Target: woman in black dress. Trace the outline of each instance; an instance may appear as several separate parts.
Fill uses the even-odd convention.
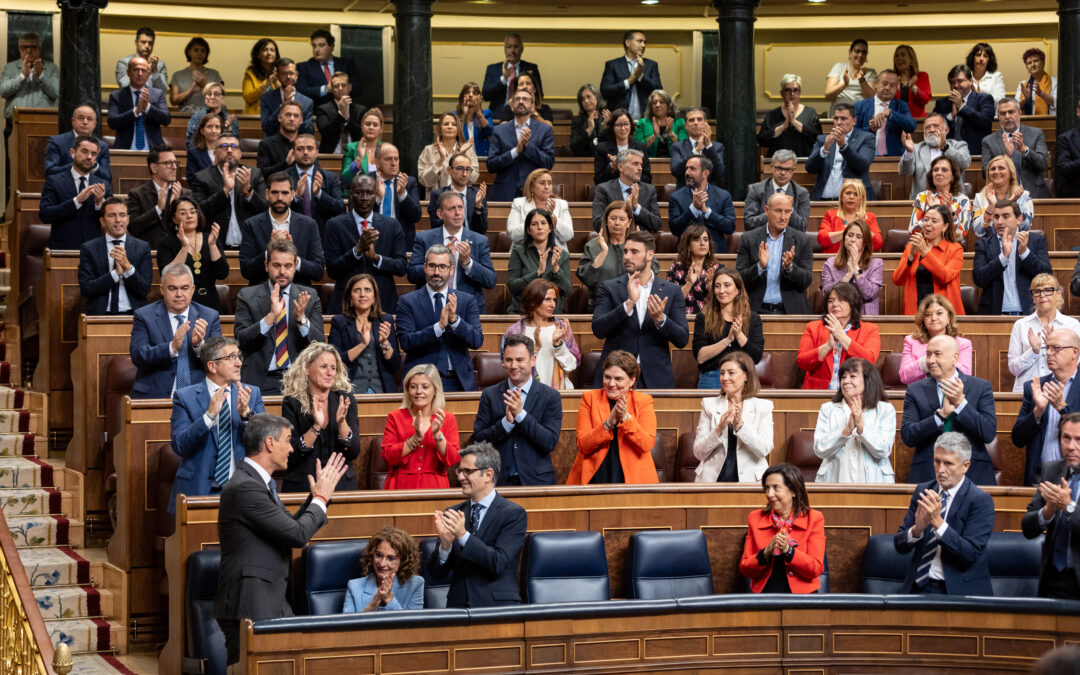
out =
[[[614,161],[620,150],[628,148],[638,150],[643,153],[643,166],[640,182],[652,183],[651,168],[647,146],[633,139],[634,122],[626,108],[618,108],[612,112],[605,125],[604,134],[596,145],[594,159],[594,184],[598,185],[619,177]]]
[[[161,240],[157,253],[159,271],[170,263],[184,263],[193,272],[195,287],[193,301],[220,312],[219,300],[216,288],[216,282],[227,278],[229,274],[228,262],[218,245],[220,227],[215,223],[207,230],[205,217],[198,205],[191,197],[182,196],[171,202],[165,220],[173,224],[173,231]]]

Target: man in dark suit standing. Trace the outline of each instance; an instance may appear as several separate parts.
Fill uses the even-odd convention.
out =
[[[675,236],[680,237],[687,228],[694,224],[701,224],[708,230],[715,253],[727,253],[728,249],[725,236],[735,232],[735,211],[730,193],[711,183],[710,178],[713,167],[712,163],[706,156],[691,156],[684,167],[685,185],[669,196],[669,228]]]
[[[534,121],[531,117],[534,110],[534,100],[531,93],[523,90],[514,93],[511,103],[515,119],[501,123],[494,129],[486,165],[488,170],[496,174],[490,197],[494,201],[508,202],[521,195],[526,177],[534,170],[540,168],[551,169],[554,165],[554,144],[552,128],[548,124]]]
[[[311,34],[310,39],[313,55],[310,59],[297,65],[298,73],[297,88],[305,96],[312,100],[317,107],[329,102],[335,97],[332,91],[334,73],[342,72],[353,82],[360,83],[358,71],[351,59],[333,55],[336,40],[330,32],[324,29],[317,29]]]
[[[45,161],[45,175],[49,176],[69,170],[72,164],[70,151],[77,135],[95,136],[97,124],[97,113],[94,107],[87,105],[81,105],[74,110],[71,120],[72,130],[49,138],[46,148]],[[106,182],[111,183],[109,148],[105,141],[98,140],[99,151],[92,173]]]
[[[77,250],[85,243],[101,235],[98,212],[107,197],[111,196],[111,185],[99,177],[91,174],[98,155],[98,140],[92,136],[77,136],[69,153],[73,163],[67,171],[47,176],[40,200],[38,216],[42,223],[51,225],[48,245],[51,250]]]
[[[685,127],[689,138],[672,143],[670,165],[672,174],[676,179],[676,188],[682,188],[685,184],[684,175],[687,162],[691,157],[702,156],[708,159],[714,167],[708,181],[718,187],[722,187],[725,172],[723,144],[711,138],[712,131],[707,121],[705,110],[695,106],[685,111]]]
[[[452,580],[447,596],[447,608],[469,608],[520,604],[518,567],[527,527],[527,515],[523,508],[498,494],[493,487],[501,470],[500,454],[490,443],[474,443],[462,449],[457,474],[466,500],[447,509],[435,512],[434,521],[439,540],[438,553],[427,561],[428,577],[436,580],[443,579],[452,572]]]
[[[110,94],[108,101],[108,126],[117,132],[114,148],[144,151],[163,142],[161,127],[167,126],[172,121],[163,90],[145,86],[150,74],[150,67],[146,59],[139,57],[133,57],[128,66],[130,85],[119,89]]]
[[[299,134],[293,144],[294,162],[285,171],[295,187],[296,194],[291,208],[314,220],[318,224],[320,235],[325,237],[325,226],[329,220],[345,211],[340,180],[336,172],[323,170],[319,163],[315,137],[309,134]]]
[[[600,88],[609,110],[613,111],[624,107],[635,121],[647,113],[649,95],[655,90],[663,88],[656,61],[642,57],[646,48],[646,36],[642,31],[630,30],[623,34],[624,56],[606,62],[602,76]]]
[[[782,314],[809,314],[811,308],[805,293],[813,279],[813,255],[810,237],[788,227],[792,210],[793,199],[790,195],[777,193],[770,196],[765,208],[768,221],[766,227],[752,230],[742,236],[737,254],[736,267],[745,284],[749,298],[751,309],[759,313]]]
[[[243,434],[245,458],[222,491],[219,509],[218,531],[221,544],[221,563],[213,613],[225,635],[228,665],[239,661],[239,623],[244,618],[255,620],[285,617],[293,614],[285,595],[293,548],[303,547],[327,521],[326,511],[339,479],[348,469],[342,454],[332,453],[325,467],[317,464],[315,477],[309,477],[311,495],[295,514],[290,514],[279,500],[272,473],[287,469],[289,454],[292,450],[290,421],[274,415],[260,414],[252,417],[245,427]]]
[[[810,214],[810,192],[792,180],[797,162],[797,157],[793,151],[786,149],[776,150],[771,159],[772,175],[759,182],[749,185],[744,205],[744,229],[748,231],[767,226],[768,220],[765,211],[767,201],[773,194],[784,193],[794,199],[794,207],[788,226],[801,232],[806,232]]]
[[[353,180],[349,193],[351,207],[350,211],[332,219],[326,224],[325,247],[328,274],[336,283],[327,311],[335,315],[342,311],[346,281],[358,274],[371,274],[375,279],[383,312],[394,314],[397,310],[396,277],[405,275],[407,268],[404,234],[396,220],[373,211],[376,201],[376,183],[369,175],[359,174]]]
[[[992,596],[993,592],[988,561],[985,550],[994,526],[995,514],[993,498],[964,477],[970,465],[972,449],[967,437],[957,432],[945,432],[936,439],[933,450],[935,479],[917,485],[903,522],[894,538],[894,547],[899,554],[914,552],[902,589],[904,593]]]
[[[856,128],[873,134],[875,138],[875,155],[880,156],[900,156],[903,152],[902,133],[913,133],[916,128],[916,122],[911,116],[907,103],[895,98],[899,85],[899,78],[896,72],[891,69],[886,69],[880,72],[878,80],[875,84],[876,96],[858,101],[855,105],[854,110],[857,121]]]
[[[192,192],[207,220],[220,226],[221,234],[219,242],[224,241],[225,247],[232,250],[238,249],[241,243],[241,224],[250,218],[267,209],[268,205],[264,198],[266,190],[261,171],[240,164],[241,155],[238,137],[223,134],[218,140],[215,150],[215,165],[198,172],[192,182]]]
[[[293,149],[293,144],[299,133],[299,129],[302,119],[302,107],[296,101],[288,100],[281,104],[278,115],[279,129],[277,133],[265,137],[260,141],[258,146],[256,166],[264,175],[268,175],[286,170],[294,162],[295,156]]]
[[[992,387],[988,381],[964,374],[956,368],[959,357],[959,349],[955,337],[940,335],[931,339],[927,346],[926,363],[929,376],[909,385],[905,395],[901,428],[901,438],[905,445],[914,448],[907,482],[925,482],[933,479],[934,443],[943,432],[956,431],[964,434],[971,446],[971,465],[968,478],[978,485],[996,485],[993,465],[984,445],[996,436],[997,426]]]
[[[350,74],[339,71],[333,74],[330,87],[332,98],[316,106],[315,115],[315,123],[321,138],[319,152],[329,154],[342,154],[349,143],[362,137],[362,117],[367,108],[362,104],[353,102],[351,95],[352,86]]]
[[[198,496],[218,494],[243,462],[243,432],[246,422],[255,414],[266,412],[259,388],[240,383],[241,355],[236,339],[219,336],[206,338],[198,352],[206,374],[189,386],[177,389],[172,395],[171,432],[172,447],[180,459],[167,511],[174,514],[176,495]]]
[[[293,283],[298,258],[297,249],[289,239],[275,238],[267,244],[265,266],[269,281],[242,289],[237,298],[235,314],[235,335],[244,354],[242,377],[244,381],[259,387],[264,395],[280,394],[282,375],[310,342],[324,342],[322,310],[318,295],[312,288]]]
[[[1031,281],[1037,275],[1043,273],[1052,274],[1045,236],[1039,232],[1029,231],[1019,232],[1018,227],[1022,219],[1019,204],[1009,200],[998,200],[993,216],[994,231],[976,240],[973,274],[973,281],[982,291],[977,314],[985,315],[1026,315],[1034,312],[1034,303],[1030,291]]]
[[[267,244],[274,239],[290,240],[297,251],[299,258],[295,275],[298,282],[308,284],[322,281],[325,264],[325,258],[318,226],[314,220],[294,211],[290,208],[295,196],[290,178],[282,171],[269,176],[266,192],[266,199],[270,206],[269,210],[258,214],[245,221],[241,226],[242,238],[239,253],[239,260],[242,275],[253,285],[265,282],[268,277],[265,263],[267,259]]]
[[[445,192],[440,195],[438,209],[442,227],[418,234],[412,248],[412,255],[407,274],[408,280],[419,287],[427,281],[425,267],[421,262],[425,257],[425,252],[431,247],[438,244],[446,246],[452,253],[452,272],[447,281],[449,288],[472,295],[481,313],[486,313],[484,290],[494,288],[497,280],[490,254],[487,237],[464,229],[464,205],[460,194],[455,192]]]
[[[497,447],[501,457],[502,468],[497,480],[497,485],[554,485],[555,474],[550,455],[558,443],[563,413],[559,392],[539,381],[532,375],[536,360],[533,340],[525,335],[506,335],[502,348],[502,362],[508,378],[483,390],[474,424],[472,442],[488,442]]]
[[[162,299],[136,310],[133,319],[129,353],[137,371],[131,394],[132,398],[168,398],[176,390],[184,388],[197,381],[202,365],[197,353],[203,341],[208,338],[221,335],[219,315],[216,311],[192,301],[195,287],[192,272],[183,263],[172,263],[163,267],[160,288]]]
[[[635,224],[640,228],[654,233],[660,231],[662,224],[655,187],[649,183],[641,181],[644,154],[637,150],[628,148],[619,152],[615,163],[619,177],[596,186],[593,199],[592,222],[594,231],[599,232],[607,206],[613,201],[625,201],[633,212]]]
[[[1080,412],[1070,412],[1062,416],[1059,425],[1049,430],[1058,434],[1061,458],[1043,465],[1041,472],[1041,480],[1022,520],[1022,531],[1027,538],[1033,539],[1044,533],[1046,537],[1043,544],[1038,593],[1040,597],[1080,600],[1080,512],[1077,508],[1077,500],[1080,495]]]
[[[302,120],[300,128],[301,133],[314,133],[314,103],[311,98],[299,91],[296,85],[298,77],[296,64],[292,59],[284,57],[275,62],[275,72],[280,84],[277,89],[269,88],[260,98],[260,109],[261,127],[265,136],[271,136],[277,133],[279,129],[279,123],[278,116],[283,102],[292,100],[300,104],[302,112]]]
[[[985,176],[987,164],[996,156],[1005,155],[1011,158],[1016,169],[1019,182],[1035,199],[1051,197],[1044,181],[1044,174],[1048,165],[1048,149],[1043,131],[1039,128],[1031,127],[1021,124],[1021,113],[1019,105],[1014,98],[1007,97],[998,102],[997,110],[1001,133],[991,133],[983,138],[981,144],[982,169]]]
[[[474,391],[476,387],[474,370],[469,349],[479,349],[483,342],[478,306],[471,295],[447,289],[447,280],[454,270],[451,250],[441,243],[429,247],[421,256],[425,263],[423,267],[426,277],[426,285],[399,298],[396,329],[401,349],[407,353],[401,372],[406,372],[417,363],[432,363],[439,370],[444,391]]]
[[[151,147],[146,157],[151,179],[130,190],[127,196],[127,211],[131,219],[129,233],[142,240],[155,249],[166,234],[174,232],[177,225],[166,220],[170,204],[181,196],[192,197],[190,189],[182,188],[177,178],[177,170],[178,164],[174,153],[168,144]]]
[[[966,142],[969,153],[981,148],[982,139],[990,134],[995,113],[994,99],[990,94],[974,91],[972,72],[966,64],[955,65],[949,72],[948,79],[950,90],[949,95],[936,101],[933,112],[944,116],[949,128],[946,138]]]
[[[488,215],[487,194],[486,183],[481,183],[477,186],[468,185],[471,168],[471,163],[467,155],[458,152],[449,159],[451,182],[450,186],[434,189],[429,198],[428,212],[432,230],[443,226],[443,222],[438,216],[438,202],[441,194],[447,190],[461,194],[465,204],[465,228],[478,234],[486,234],[488,227],[487,219]]]
[[[86,242],[80,249],[80,258],[78,273],[80,293],[84,301],[84,312],[89,315],[128,314],[144,305],[152,282],[153,272],[150,247],[144,242],[128,235],[128,212],[123,199],[113,196],[104,201],[101,211],[101,225],[104,235]]]
[[[1012,442],[1017,447],[1026,447],[1024,486],[1036,485],[1043,468],[1062,458],[1065,449],[1058,442],[1059,420],[1074,412],[1080,412],[1080,387],[1073,387],[1080,350],[1080,337],[1072,329],[1052,327],[1045,336],[1046,363],[1050,374],[1035,377],[1024,384],[1021,408],[1012,430]]]
[[[504,38],[504,61],[487,65],[482,87],[482,97],[489,102],[489,108],[493,113],[510,104],[512,96],[516,89],[516,79],[522,75],[529,75],[535,84],[539,95],[543,97],[543,88],[539,70],[537,65],[521,59],[524,47],[521,37],[518,33],[507,33]]]
[[[598,287],[596,307],[592,319],[592,332],[598,338],[605,341],[600,361],[613,351],[624,350],[637,357],[640,362],[648,364],[648,369],[643,369],[639,384],[641,388],[676,388],[671,361],[670,344],[679,349],[685,347],[689,340],[689,331],[685,309],[685,301],[680,287],[657,277],[651,268],[655,252],[655,240],[652,233],[637,231],[628,235],[624,248],[624,265],[627,275],[606,281]],[[599,388],[602,378],[602,368],[598,370],[593,384]]]
[[[416,179],[400,171],[400,162],[398,149],[390,143],[381,143],[375,151],[377,190],[377,208],[382,215],[396,219],[401,226],[404,234],[407,248],[411,248],[415,237],[415,226],[422,216],[419,195],[419,188]]]
[[[806,162],[806,171],[818,175],[810,196],[813,201],[838,199],[844,178],[853,178],[862,180],[866,189],[868,200],[875,200],[876,196],[870,183],[869,170],[875,155],[874,135],[855,128],[856,118],[853,106],[846,103],[839,103],[834,107],[832,132],[819,136]]]

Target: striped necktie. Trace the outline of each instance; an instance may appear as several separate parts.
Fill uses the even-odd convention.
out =
[[[275,321],[274,334],[275,358],[275,362],[279,370],[283,371],[288,369],[290,361],[288,352],[287,337],[287,316],[286,305],[283,305],[282,309]]]
[[[191,378],[189,358],[190,334],[190,329],[185,337],[177,356],[175,388],[178,390],[191,384]],[[184,323],[184,315],[175,315],[175,319],[177,323],[177,330]]]
[[[142,150],[146,149],[145,122],[145,115],[138,115],[135,119],[134,142],[134,150]],[[135,106],[137,107],[139,99],[141,95],[141,90],[135,92]]]
[[[916,585],[920,588],[925,587],[929,581],[930,568],[938,552],[940,545],[940,541],[934,528],[928,527],[924,536],[926,543],[919,565],[916,570],[915,581]],[[947,505],[949,496],[947,492],[941,491],[939,496],[941,505],[941,511],[943,518]]]
[[[214,480],[219,486],[223,486],[229,480],[232,461],[233,444],[232,423],[232,410],[229,399],[227,397],[217,417],[217,443],[218,449],[215,466]]]

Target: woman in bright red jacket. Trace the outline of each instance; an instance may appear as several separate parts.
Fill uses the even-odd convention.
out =
[[[849,358],[863,358],[874,364],[880,352],[881,341],[878,328],[875,324],[861,320],[861,312],[863,303],[860,291],[851,283],[841,282],[834,285],[829,291],[826,299],[827,309],[821,320],[810,322],[803,333],[798,350],[797,363],[806,374],[803,384],[803,389],[822,389],[837,390],[839,386],[839,366]]]

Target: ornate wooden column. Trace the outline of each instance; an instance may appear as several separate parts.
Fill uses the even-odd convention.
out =
[[[431,7],[434,0],[393,0],[395,7],[395,78],[393,124],[393,142],[398,148],[401,160],[401,170],[411,176],[416,176],[417,159],[424,147],[432,142],[433,128],[431,34]]]
[[[1057,77],[1058,83],[1056,132],[1058,136],[1080,124],[1076,112],[1076,106],[1080,92],[1080,84],[1077,80],[1080,75],[1080,0],[1058,0],[1059,30],[1058,59]]]
[[[718,13],[718,59],[716,99],[714,109],[717,127],[716,136],[724,145],[726,168],[726,186],[736,200],[744,199],[749,184],[757,180],[758,154],[756,144],[756,100],[754,78],[754,11],[760,0],[711,0]]]
[[[99,9],[88,3],[75,10],[61,2],[60,68],[60,88],[58,106],[59,132],[65,132],[71,129],[70,120],[75,108],[81,105],[90,105],[100,111],[101,89],[99,35]],[[99,113],[96,133],[100,138],[102,121]]]

